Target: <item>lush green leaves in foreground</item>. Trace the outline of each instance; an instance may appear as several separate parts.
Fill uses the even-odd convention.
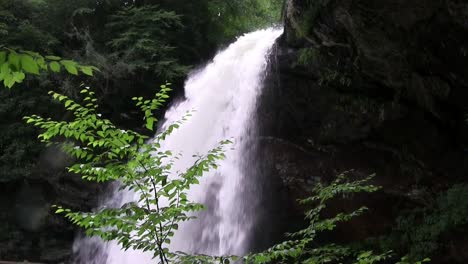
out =
[[[224,157],[223,150],[228,141],[224,141],[203,156],[199,156],[192,166],[185,171],[174,174],[172,167],[179,155],[162,149],[161,145],[165,138],[178,128],[189,115],[189,113],[181,120],[173,124],[150,140],[145,136],[133,131],[119,129],[107,119],[103,119],[97,111],[98,107],[93,92],[86,88],[81,91],[84,97],[82,105],[63,95],[51,92],[52,97],[61,102],[74,116],[73,121],[56,121],[38,116],[25,117],[26,121],[44,130],[39,136],[45,143],[61,145],[65,151],[76,159],[77,163],[68,168],[69,172],[80,174],[85,180],[100,182],[119,180],[122,189],[134,191],[138,197],[136,201],[124,204],[116,208],[102,208],[94,212],[75,212],[70,209],[58,206],[56,212],[62,213],[74,223],[84,228],[88,236],[98,236],[107,241],[115,240],[125,249],[135,249],[154,252],[154,256],[162,263],[168,263],[174,259],[185,259],[185,254],[169,252],[168,246],[175,231],[180,223],[193,218],[192,213],[203,209],[203,205],[190,201],[186,195],[191,186],[198,183],[199,179],[204,173],[217,166],[217,162]],[[163,85],[153,100],[134,99],[145,115],[147,129],[153,129],[156,121],[153,113],[166,99],[170,88]]]
[[[21,83],[25,78],[27,74],[39,75],[41,72],[48,71],[57,73],[63,71],[65,71],[73,75],[78,75],[80,72],[91,77],[97,68],[90,66],[86,66],[80,65],[76,62],[71,60],[66,60],[56,56],[43,56],[37,53],[29,51],[17,51],[8,49],[4,49],[0,51],[0,80],[5,87],[12,88],[15,83]]]

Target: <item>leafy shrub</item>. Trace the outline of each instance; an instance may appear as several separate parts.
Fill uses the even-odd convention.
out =
[[[150,140],[145,136],[131,130],[121,130],[97,112],[96,99],[93,92],[87,88],[80,91],[85,97],[82,105],[59,93],[51,92],[53,98],[63,103],[67,110],[71,111],[75,118],[71,121],[55,121],[35,115],[26,117],[26,121],[44,130],[38,137],[44,142],[50,144],[58,144],[67,153],[76,159],[76,163],[68,168],[69,172],[81,175],[84,180],[97,182],[120,181],[122,189],[134,191],[138,197],[137,201],[128,203],[116,208],[102,208],[94,212],[76,212],[71,209],[58,206],[56,212],[64,214],[70,221],[86,230],[88,236],[98,236],[107,241],[116,240],[125,250],[130,248],[153,252],[155,258],[159,258],[161,263],[168,263],[174,259],[184,259],[185,254],[169,251],[168,246],[180,222],[187,221],[193,218],[189,213],[201,210],[205,206],[188,200],[187,192],[193,184],[198,184],[198,179],[208,170],[216,167],[217,161],[224,158],[223,150],[228,141],[223,141],[204,156],[199,156],[193,165],[184,172],[179,173],[176,177],[170,176],[173,163],[180,155],[161,149],[161,143],[185,120],[189,113],[181,120],[173,124]],[[164,84],[153,100],[144,100],[140,97],[134,99],[144,114],[147,128],[153,130],[157,121],[153,114],[165,101],[170,88]]]
[[[345,263],[364,264],[381,263],[384,261],[392,260],[395,256],[391,250],[378,254],[375,253],[371,250],[361,248],[351,245],[331,243],[321,244],[316,241],[319,235],[325,232],[334,230],[338,224],[346,222],[357,216],[361,215],[369,209],[363,206],[349,213],[339,213],[330,218],[322,219],[321,214],[327,207],[327,202],[333,199],[341,197],[346,198],[353,194],[360,193],[373,193],[381,188],[368,183],[374,176],[373,175],[361,180],[349,181],[349,172],[345,172],[337,177],[331,184],[326,186],[319,184],[314,188],[314,195],[299,202],[312,208],[305,213],[305,218],[308,222],[308,226],[301,230],[291,234],[287,234],[289,239],[272,247],[264,252],[250,255],[244,258],[247,263],[311,263],[315,264],[332,263]],[[411,263],[418,264],[429,261],[429,259],[425,259],[421,261],[412,262],[405,256],[395,263],[400,264],[407,264]]]
[[[443,236],[449,234],[462,228],[468,223],[468,185],[458,183],[439,195],[431,206],[413,209],[410,213],[400,216],[397,220],[397,225],[392,236],[393,243],[398,244],[405,248],[409,248],[409,258],[416,259],[426,256],[434,255],[434,253],[444,249],[445,243],[441,243]]]

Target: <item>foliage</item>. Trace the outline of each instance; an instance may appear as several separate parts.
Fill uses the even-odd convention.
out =
[[[217,49],[239,35],[251,29],[265,25],[266,21],[273,21],[266,16],[275,16],[275,21],[279,18],[280,0],[245,0],[227,1],[211,0],[189,1],[182,0],[162,1],[156,0],[132,1],[108,0],[104,1],[84,0],[63,1],[59,0],[0,0],[0,47],[8,47],[16,51],[33,51],[45,55],[52,54],[78,62],[83,65],[93,65],[99,68],[100,72],[86,82],[94,87],[104,114],[110,114],[113,121],[128,127],[135,127],[140,118],[134,105],[128,103],[133,96],[151,97],[152,84],[171,80],[176,90],[180,91],[187,71],[193,65],[197,65],[208,60]],[[83,81],[84,78],[66,75],[54,75],[46,85],[59,86],[63,93],[73,98],[78,94],[73,88]],[[7,84],[12,85],[23,78],[22,72],[18,72],[7,78]],[[250,22],[241,22],[242,26],[233,30],[224,28],[234,26],[233,20]],[[50,90],[51,86],[42,88]]]
[[[307,67],[307,66],[311,65],[312,62],[318,58],[318,50],[315,48],[312,47],[308,48],[303,48],[298,51],[298,57],[296,65]]]
[[[333,243],[320,244],[316,241],[320,234],[334,230],[338,224],[350,221],[353,218],[361,215],[368,210],[366,207],[361,207],[349,213],[339,213],[330,218],[321,219],[321,215],[327,207],[327,202],[340,197],[349,198],[349,196],[358,193],[373,193],[381,188],[368,183],[374,176],[373,175],[361,180],[349,181],[349,172],[345,172],[340,175],[331,184],[326,186],[319,184],[314,188],[315,195],[300,201],[302,205],[312,207],[305,214],[305,219],[308,223],[307,227],[299,231],[287,235],[289,239],[272,247],[264,252],[250,255],[245,258],[246,263],[302,263],[306,264],[341,263],[368,264],[377,263],[381,263],[392,259],[393,255],[392,251],[377,254],[370,250],[359,248],[349,245],[344,245]],[[407,257],[403,257],[397,264],[411,263],[418,264],[429,261],[429,259],[417,262],[410,262]]]
[[[50,17],[42,12],[48,8],[45,1],[15,0],[0,0],[0,28],[1,44],[17,49],[34,50],[47,53],[51,52],[50,48],[55,46],[59,43],[58,39],[51,34],[51,27],[42,26]]]
[[[315,26],[315,21],[319,15],[321,11],[325,8],[330,4],[331,0],[306,0],[300,5],[302,5],[300,9],[290,5],[288,12],[288,17],[291,21],[297,37],[307,37],[311,34],[313,29]]]
[[[38,87],[29,87],[28,92],[22,92],[11,94],[2,90],[0,93],[0,98],[3,98],[0,108],[0,116],[3,121],[1,127],[3,131],[0,138],[0,166],[1,170],[0,177],[0,182],[6,182],[24,177],[31,177],[37,169],[34,161],[39,155],[43,149],[43,145],[36,142],[35,138],[37,131],[19,121],[24,114],[31,113],[32,107],[36,113],[43,113],[47,111],[51,111],[52,107],[46,105],[50,102],[45,99],[43,94]],[[16,84],[22,83],[27,74],[38,75],[42,72],[47,71],[58,73],[63,69],[71,74],[77,75],[79,71],[91,77],[96,68],[92,66],[84,66],[70,60],[65,60],[55,56],[43,56],[37,53],[29,51],[22,51],[18,52],[10,49],[4,49],[0,54],[0,79],[5,87],[11,88]]]
[[[227,39],[230,39],[251,30],[269,26],[276,23],[279,23],[281,18],[280,15],[283,4],[282,0],[242,0],[233,1],[211,0],[208,5],[211,14],[212,24],[220,27],[221,31],[219,35]]]
[[[59,93],[51,92],[52,97],[61,102],[74,116],[73,121],[55,121],[35,115],[26,117],[26,121],[44,130],[39,136],[44,143],[61,145],[64,151],[76,159],[77,163],[68,168],[69,172],[81,175],[83,179],[96,182],[119,181],[122,189],[134,191],[138,197],[137,201],[128,203],[116,208],[102,208],[96,212],[75,212],[70,209],[58,206],[56,212],[63,213],[72,222],[85,229],[88,236],[98,236],[107,241],[115,240],[125,249],[131,248],[154,252],[154,258],[158,257],[161,263],[167,263],[174,258],[183,258],[183,254],[170,252],[168,248],[171,238],[181,222],[193,219],[191,213],[203,209],[203,205],[188,200],[187,192],[193,184],[197,184],[204,172],[216,167],[219,160],[224,158],[223,149],[230,141],[224,141],[203,156],[199,156],[193,165],[184,172],[177,172],[177,176],[173,175],[172,167],[174,162],[180,156],[160,147],[162,143],[190,114],[189,113],[181,120],[171,125],[164,131],[156,135],[154,139],[147,141],[148,137],[131,130],[121,130],[110,121],[102,118],[97,112],[96,99],[93,92],[86,88],[80,92],[85,96],[82,105]],[[134,99],[145,115],[146,127],[151,130],[155,127],[156,118],[152,115],[166,100],[170,88],[164,84],[153,100]],[[63,137],[66,142],[60,142]]]
[[[152,72],[165,79],[174,79],[183,75],[187,72],[188,68],[180,65],[174,57],[174,48],[170,43],[170,36],[167,32],[177,32],[182,26],[179,15],[171,11],[166,11],[155,5],[146,5],[139,7],[125,7],[112,16],[110,21],[106,26],[110,32],[117,35],[107,43],[113,52],[112,55],[123,60],[127,64],[130,72],[141,69]]]
[[[35,161],[40,154],[44,146],[37,143],[37,130],[30,126],[23,123],[21,119],[24,115],[35,113],[45,114],[58,112],[55,107],[48,105],[50,100],[46,94],[35,86],[28,89],[0,89],[0,121],[0,134],[0,182],[14,181],[23,178],[32,176],[37,170],[35,166],[37,162]]]
[[[376,192],[379,188],[372,185],[365,185],[372,177],[367,178],[363,180],[352,182],[347,182],[346,173],[340,175],[332,184],[325,186],[318,184],[314,189],[315,195],[299,202],[303,205],[313,206],[305,214],[305,220],[309,223],[306,228],[288,235],[289,239],[279,244],[272,247],[265,252],[250,256],[246,259],[255,263],[267,263],[274,262],[287,263],[292,260],[300,261],[302,263],[325,263],[343,260],[353,254],[351,247],[334,244],[329,244],[317,247],[309,248],[313,242],[321,232],[334,230],[338,223],[348,221],[352,218],[363,214],[368,208],[362,207],[350,213],[341,213],[329,219],[321,219],[320,215],[327,206],[326,202],[338,196],[347,195],[360,192]]]
[[[79,71],[87,75],[92,76],[96,68],[92,66],[83,66],[71,60],[65,60],[55,56],[43,56],[37,53],[29,51],[20,51],[18,52],[10,49],[6,49],[0,52],[0,79],[5,87],[12,88],[15,83],[21,83],[25,78],[27,74],[39,75],[41,71],[59,72],[64,68],[69,74],[78,75]]]
[[[442,252],[447,244],[441,242],[444,235],[448,235],[456,231],[465,230],[464,226],[468,225],[468,186],[464,184],[460,184],[452,187],[439,195],[431,206],[413,209],[410,213],[404,214],[397,219],[397,225],[391,237],[391,243],[409,250],[409,258],[414,260],[426,256],[434,255],[435,252]]]

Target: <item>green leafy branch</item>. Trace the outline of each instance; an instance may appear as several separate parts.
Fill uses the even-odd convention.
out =
[[[305,212],[305,219],[308,223],[307,227],[294,233],[286,234],[289,239],[272,247],[265,251],[260,253],[251,254],[243,258],[245,263],[253,263],[257,264],[266,263],[292,263],[315,264],[336,263],[371,264],[389,260],[394,256],[392,250],[377,254],[370,250],[357,249],[349,245],[342,245],[333,243],[321,244],[316,242],[318,236],[324,232],[334,230],[338,224],[350,221],[351,219],[361,215],[369,209],[363,206],[349,213],[339,213],[332,217],[323,219],[321,217],[322,213],[327,207],[327,202],[336,198],[344,198],[357,193],[372,193],[377,191],[381,188],[368,183],[376,175],[371,175],[365,179],[350,181],[350,171],[340,174],[331,184],[327,185],[318,184],[313,191],[314,195],[299,202],[303,205],[312,208]],[[419,262],[412,262],[408,261],[407,257],[403,257],[397,264],[419,264],[429,261],[429,258]]]
[[[176,259],[183,259],[186,254],[178,252],[170,252],[168,246],[180,223],[194,218],[193,213],[203,209],[203,205],[189,200],[187,193],[192,186],[199,183],[199,179],[205,172],[217,167],[217,162],[225,158],[224,153],[225,146],[232,142],[224,140],[204,155],[198,156],[192,166],[182,172],[173,172],[174,161],[181,156],[161,148],[162,141],[179,127],[189,114],[173,124],[150,140],[145,136],[131,130],[124,130],[117,127],[110,121],[101,117],[97,112],[98,106],[93,92],[86,88],[80,92],[84,97],[81,104],[74,101],[66,96],[54,92],[50,93],[52,97],[62,103],[68,111],[73,112],[73,121],[57,121],[35,115],[24,118],[26,121],[43,130],[39,137],[44,143],[60,145],[64,151],[76,159],[76,163],[68,168],[69,172],[81,175],[85,180],[98,182],[119,181],[122,189],[133,191],[137,199],[115,208],[104,207],[94,212],[78,212],[56,205],[56,212],[62,214],[73,223],[85,229],[87,236],[98,236],[107,241],[114,240],[121,245],[123,249],[134,249],[153,252],[160,263],[167,263]],[[152,130],[156,119],[153,112],[164,103],[170,90],[169,85],[163,85],[153,100],[134,99],[145,115],[147,128]]]
[[[42,72],[51,72],[58,73],[64,70],[70,74],[77,75],[81,72],[82,73],[89,76],[93,76],[93,73],[99,69],[93,66],[87,66],[81,65],[74,61],[63,59],[57,56],[43,56],[35,52],[29,51],[17,51],[7,48],[2,49],[4,50],[0,50],[0,81],[2,81],[4,86],[11,89],[16,83],[21,83],[25,78],[27,74],[39,75]]]
[[[140,107],[141,111],[144,113],[146,122],[146,128],[152,131],[156,122],[158,121],[156,117],[154,117],[153,112],[161,107],[166,101],[169,97],[168,93],[171,91],[170,87],[170,83],[165,84],[161,86],[160,92],[156,93],[155,98],[148,100],[143,100],[143,97],[133,97],[132,100],[137,101],[136,106]]]

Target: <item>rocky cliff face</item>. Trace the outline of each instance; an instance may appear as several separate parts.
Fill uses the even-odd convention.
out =
[[[395,224],[395,218],[403,209],[423,205],[454,184],[468,181],[468,131],[465,119],[468,111],[468,2],[453,0],[383,0],[379,1],[357,0],[323,0],[309,1],[291,0],[287,3],[284,35],[278,42],[272,58],[272,65],[259,109],[262,148],[272,178],[282,182],[283,190],[289,197],[290,205],[294,206],[294,200],[304,196],[317,181],[327,181],[342,171],[354,169],[356,174],[365,175],[376,173],[376,182],[384,187],[383,191],[375,196],[359,199],[374,208],[371,214],[352,223],[343,236],[351,240],[387,233]],[[435,263],[466,263],[468,259],[462,255],[464,242],[456,242],[452,248],[441,248],[433,257]],[[346,205],[336,205],[349,208],[355,202],[351,201]],[[291,210],[298,216],[297,210]]]

